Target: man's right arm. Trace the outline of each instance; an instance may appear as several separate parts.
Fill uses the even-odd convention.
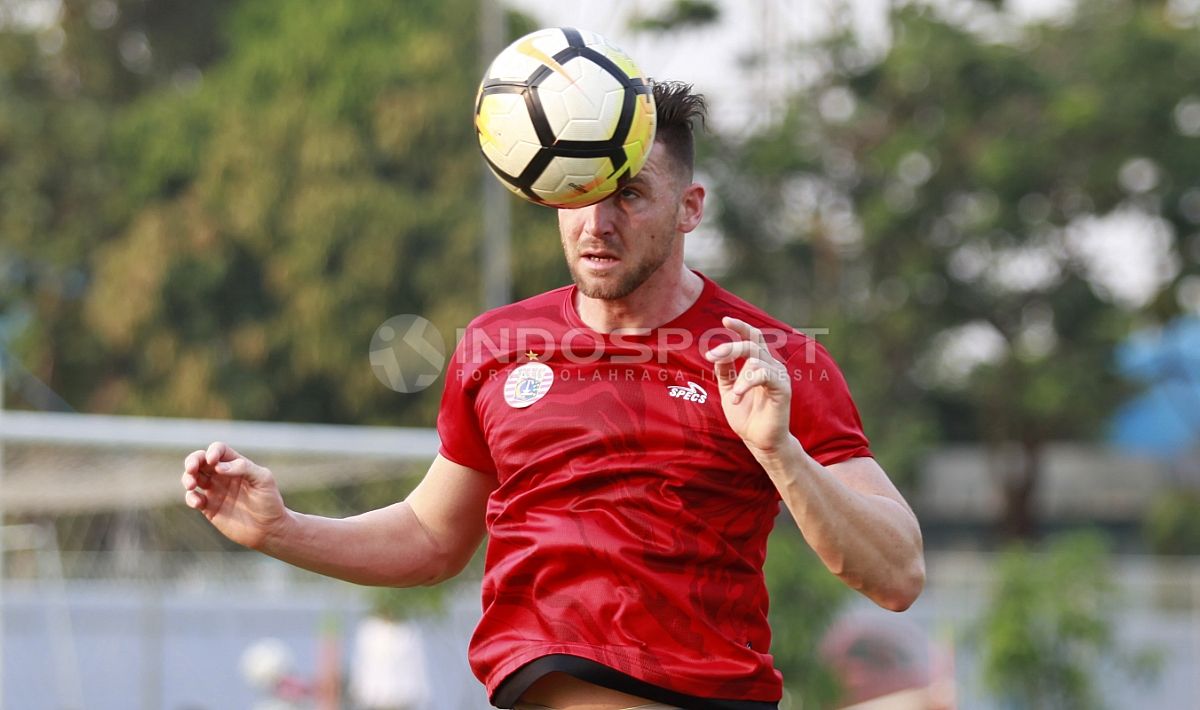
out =
[[[403,502],[344,519],[334,519],[293,512],[284,507],[272,473],[219,442],[186,457],[182,481],[187,505],[202,512],[215,527],[232,540],[302,568],[358,584],[402,587],[433,584],[454,576],[463,569],[484,537],[486,502],[496,483],[494,476],[459,465],[439,455],[417,488]]]

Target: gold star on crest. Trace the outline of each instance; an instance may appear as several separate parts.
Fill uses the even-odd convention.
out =
[[[539,355],[530,350],[525,354],[527,358],[531,361],[539,361]]]

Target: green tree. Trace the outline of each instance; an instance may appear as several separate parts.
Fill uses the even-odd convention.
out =
[[[1110,0],[1080,4],[1072,17],[1059,22],[1020,27],[983,3],[974,4],[970,30],[924,6],[901,6],[892,13],[893,42],[885,55],[874,60],[845,33],[808,49],[803,57],[820,75],[790,101],[782,119],[740,142],[715,147],[723,232],[730,238],[735,278],[755,298],[776,304],[793,323],[830,328],[825,340],[846,370],[881,458],[897,474],[909,473],[922,446],[942,438],[983,442],[1003,462],[1004,528],[1016,537],[1035,533],[1032,506],[1047,441],[1095,436],[1124,393],[1112,369],[1112,352],[1136,320],[1165,320],[1180,311],[1174,286],[1199,270],[1192,233],[1200,221],[1200,194],[1192,184],[1200,164],[1200,50],[1194,21],[1171,14],[1164,4]],[[1151,253],[1161,253],[1156,290],[1147,298],[1122,295],[1106,280],[1090,246],[1105,219],[1111,229],[1138,230]],[[966,363],[955,355],[963,346],[983,346],[985,356]]]
[[[1142,536],[1149,550],[1157,554],[1170,555],[1200,555],[1200,492],[1187,487],[1171,487],[1156,495],[1152,500],[1143,521]]]
[[[710,25],[718,20],[720,16],[719,8],[709,0],[673,0],[673,2],[656,14],[644,16],[636,13],[630,20],[630,27],[635,31],[644,31],[661,33],[690,28]]]
[[[1111,669],[1137,680],[1150,680],[1159,664],[1159,653],[1149,648],[1130,653],[1121,650],[1109,612],[1119,600],[1103,538],[1093,533],[1079,533],[1054,541],[1043,555],[1020,548],[1009,549],[1002,559],[992,591],[991,600],[977,627],[985,684],[992,693],[1017,707],[1030,710],[1067,710],[1104,707],[1098,683],[1099,673]]]
[[[132,0],[63,0],[57,16],[49,25],[27,27],[0,21],[0,309],[5,325],[0,326],[0,343],[16,338],[17,349],[35,372],[62,392],[78,392],[96,381],[99,344],[82,321],[79,301],[90,281],[89,254],[119,229],[129,205],[118,192],[121,180],[107,156],[115,113],[144,93],[163,86],[188,84],[221,54],[216,25],[229,2],[194,3],[172,0],[139,3]]]
[[[374,379],[367,356],[372,334],[390,315],[420,313],[439,326],[448,345],[479,307],[476,285],[480,164],[469,117],[481,61],[473,54],[477,3],[464,0],[419,3],[337,2],[314,5],[276,0],[236,6],[220,17],[216,39],[180,54],[216,57],[198,80],[160,82],[127,105],[107,104],[98,112],[106,131],[80,131],[98,144],[96,199],[110,217],[62,251],[87,280],[79,301],[52,312],[37,306],[20,351],[69,402],[90,411],[292,420],[431,424],[437,401],[436,386],[418,396],[398,396]],[[565,278],[548,210],[515,209],[518,297],[530,294]],[[65,121],[76,103],[53,108]],[[513,32],[528,29],[512,16]]]

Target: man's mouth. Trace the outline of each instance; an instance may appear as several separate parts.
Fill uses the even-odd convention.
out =
[[[612,253],[606,252],[589,251],[581,253],[581,259],[585,262],[596,266],[611,264],[620,260]]]

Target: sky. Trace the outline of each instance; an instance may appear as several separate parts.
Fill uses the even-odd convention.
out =
[[[629,29],[633,17],[653,15],[669,4],[668,0],[619,0],[610,2],[564,3],[557,0],[505,0],[507,5],[531,15],[544,26],[572,26],[597,32],[625,51],[653,78],[679,80],[691,83],[710,97],[714,121],[722,130],[753,126],[763,112],[764,96],[787,95],[788,89],[804,78],[802,74],[784,67],[782,61],[769,61],[755,71],[747,71],[746,59],[765,52],[781,56],[789,45],[799,41],[816,39],[834,25],[839,0],[715,0],[720,9],[720,20],[714,26],[662,34],[636,33]],[[887,10],[891,0],[848,0],[852,15],[849,19],[865,46],[881,52],[888,45]],[[1014,15],[1026,19],[1046,19],[1061,15],[1070,5],[1069,0],[1008,0]],[[962,0],[941,0],[937,4],[968,15]]]
[[[827,3],[822,1],[752,0],[720,0],[721,20],[712,26],[662,34],[631,32],[630,21],[639,15],[651,15],[667,3],[653,0],[631,0],[603,3],[564,3],[547,0],[508,0],[508,4],[533,16],[544,26],[573,26],[597,32],[630,55],[652,79],[687,81],[709,97],[714,122],[724,130],[753,124],[763,109],[763,95],[783,95],[800,78],[782,70],[781,61],[768,61],[756,71],[746,71],[747,58],[767,50],[777,50],[780,54],[791,41],[816,38],[831,23]],[[870,36],[881,37],[884,31],[883,16],[866,2],[859,2],[863,9],[855,21]]]

